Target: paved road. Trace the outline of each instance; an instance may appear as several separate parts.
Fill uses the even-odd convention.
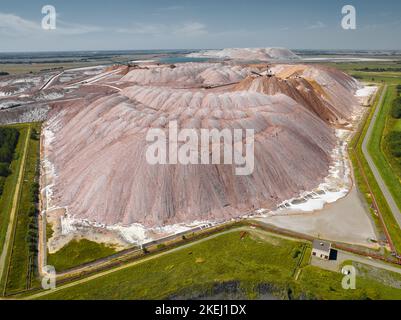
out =
[[[2,278],[5,271],[7,261],[7,257],[12,244],[11,242],[13,236],[16,217],[17,215],[17,210],[19,201],[20,191],[24,174],[25,166],[27,151],[29,145],[29,141],[31,133],[31,126],[28,126],[28,129],[24,146],[20,168],[18,175],[18,178],[13,199],[7,231],[5,240],[2,252],[0,258],[0,283]]]
[[[119,70],[112,70],[107,72],[101,73],[91,78],[84,80],[80,80],[77,82],[69,85],[67,88],[74,86],[78,84],[91,84],[100,80],[110,75],[116,74],[117,73],[121,71]],[[66,72],[78,71],[86,68],[74,68],[72,69],[67,69],[51,77],[39,90],[40,91],[44,90],[50,87],[54,81]],[[120,90],[121,89],[115,88],[116,89]]]
[[[357,262],[374,267],[375,268],[381,269],[401,274],[401,267],[390,264],[379,260],[371,259],[371,258],[358,255],[348,252],[341,250],[337,250],[337,259],[328,261],[322,260],[315,257],[312,257],[311,261],[311,265],[316,266],[323,269],[336,272],[339,272],[341,267],[344,262],[348,261],[352,261]]]
[[[101,73],[91,78],[83,80],[79,80],[79,81],[68,85],[66,88],[66,89],[71,88],[77,85],[90,85],[95,83],[101,80],[110,76],[118,73],[122,71],[118,69],[117,70],[113,70]],[[71,71],[75,69],[69,69],[71,70],[67,70],[67,71]]]
[[[54,80],[61,76],[64,72],[65,71],[63,71],[59,73],[50,78],[39,90],[40,91],[47,89],[49,87],[50,87]]]
[[[350,260],[364,264],[369,265],[376,268],[382,269],[400,274],[401,274],[401,268],[381,261],[368,258],[353,254],[348,252],[342,251],[341,252],[339,249],[337,259],[338,257],[338,263],[341,264],[346,261]]]
[[[392,195],[380,174],[368,150],[368,144],[372,136],[373,130],[379,113],[383,106],[384,98],[387,92],[388,87],[386,84],[381,95],[377,106],[372,118],[368,129],[362,144],[362,151],[368,163],[370,168],[373,173],[378,184],[398,224],[401,229],[401,212],[396,203]]]

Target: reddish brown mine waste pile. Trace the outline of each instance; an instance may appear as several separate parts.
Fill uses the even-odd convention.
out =
[[[275,208],[279,203],[316,187],[328,173],[331,162],[331,153],[336,143],[335,128],[347,126],[358,105],[354,95],[359,83],[340,71],[324,67],[308,65],[247,65],[224,63],[187,63],[174,65],[152,65],[132,67],[113,74],[111,79],[105,77],[80,89],[82,97],[54,106],[45,127],[45,157],[48,169],[46,182],[51,188],[47,198],[49,208],[65,208],[71,217],[93,223],[112,225],[118,224],[126,226],[136,223],[151,227],[185,222],[229,219],[258,208]],[[253,174],[246,176],[235,175],[234,165],[150,165],[145,157],[148,144],[145,138],[149,128],[161,128],[166,131],[171,120],[176,120],[179,128],[255,129],[255,157]]]

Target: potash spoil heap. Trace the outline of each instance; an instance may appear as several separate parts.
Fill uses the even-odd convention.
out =
[[[72,102],[66,107],[54,109],[46,125],[55,135],[47,152],[48,160],[55,166],[55,172],[52,205],[67,208],[69,214],[76,218],[110,225],[139,223],[149,227],[199,220],[219,220],[239,216],[255,208],[275,208],[281,201],[294,197],[302,191],[315,188],[328,173],[331,160],[330,155],[336,142],[334,126],[346,125],[358,104],[354,97],[358,82],[336,70],[321,67],[300,65],[238,65],[218,63],[188,63],[171,66],[150,66],[146,68],[134,68],[121,77],[123,91],[91,99],[88,103]],[[255,129],[255,170],[250,176],[236,176],[234,165],[149,165],[145,158],[147,144],[145,138],[149,128],[162,128],[168,131],[168,123],[176,119],[179,128]]]

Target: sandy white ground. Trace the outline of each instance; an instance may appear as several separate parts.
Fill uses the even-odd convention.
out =
[[[322,210],[307,213],[291,209],[286,209],[274,215],[259,220],[276,226],[281,228],[290,230],[329,240],[362,245],[366,246],[371,244],[370,239],[377,239],[372,221],[368,216],[368,208],[365,207],[354,185],[348,195],[334,203],[326,205]]]

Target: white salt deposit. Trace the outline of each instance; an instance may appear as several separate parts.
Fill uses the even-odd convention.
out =
[[[66,235],[70,233],[75,232],[77,229],[74,224],[76,224],[75,223],[74,219],[70,217],[67,214],[60,219],[61,223],[61,233],[62,235]]]
[[[107,228],[110,230],[118,231],[121,235],[128,243],[137,244],[141,244],[152,241],[152,239],[147,236],[148,230],[142,225],[138,224],[134,224],[132,225],[127,227],[117,226],[112,226]]]
[[[344,137],[349,133],[345,130],[336,130],[336,134],[339,139],[339,143],[332,153],[333,164],[330,166],[329,175],[325,178],[324,182],[320,184],[316,190],[304,192],[298,197],[284,201],[279,205],[277,210],[264,214],[267,216],[278,214],[281,210],[288,209],[296,211],[311,212],[322,209],[327,204],[333,203],[347,195],[351,186],[350,170],[346,154],[347,145],[344,141]],[[263,212],[262,208],[259,212]]]
[[[5,109],[9,108],[18,104],[21,104],[16,100],[7,100],[5,101],[1,101],[0,104],[0,109]]]
[[[148,228],[138,223],[127,226],[118,225],[106,226],[106,225],[86,220],[76,219],[71,216],[66,208],[66,213],[60,219],[61,234],[66,235],[78,231],[83,228],[93,227],[94,228],[103,228],[112,231],[118,232],[127,243],[138,245],[142,245],[163,238],[191,230],[198,227],[209,227],[217,224],[209,221],[195,221],[189,224],[178,224],[162,226],[163,227]]]
[[[187,55],[188,57],[211,58],[225,59],[226,58],[230,59],[247,60],[258,60],[262,61],[279,60],[290,60],[299,59],[299,57],[291,51],[287,49],[283,48],[228,48],[220,50],[209,50],[197,52],[192,53]]]
[[[54,141],[55,137],[54,132],[47,128],[43,130],[44,151],[45,150],[44,154],[44,158],[42,162],[42,168],[46,181],[46,187],[42,191],[42,195],[44,192],[46,202],[44,203],[45,207],[43,209],[45,212],[50,210],[54,210],[56,208],[52,204],[53,189],[54,185],[53,180],[57,176],[54,164],[47,159],[46,155],[48,151],[51,146],[52,141]]]
[[[43,94],[37,98],[41,101],[46,100],[54,100],[62,98],[64,95],[64,94],[57,92],[52,92],[47,94]]]
[[[369,97],[375,93],[377,89],[377,86],[364,86],[364,87],[356,91],[355,97]]]

